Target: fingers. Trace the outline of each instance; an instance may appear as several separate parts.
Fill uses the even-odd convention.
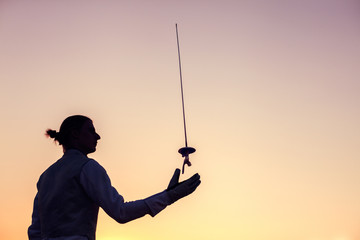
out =
[[[201,183],[199,174],[194,174],[193,176],[186,180],[179,183],[178,182],[179,177],[178,179],[180,173],[178,169],[175,172],[173,177],[168,187],[173,186],[170,188],[168,188],[168,193],[172,203],[178,200],[179,199],[184,197],[190,194],[196,190],[196,189],[200,184]],[[175,185],[171,185],[175,182],[175,178],[177,182]]]
[[[189,194],[193,193],[197,188],[200,184],[202,182],[200,180],[196,182],[190,187],[189,188]]]
[[[180,175],[180,169],[177,168],[174,173],[172,177],[168,186],[168,189],[170,189],[174,187],[178,184]]]
[[[192,177],[187,180],[185,181],[187,181],[187,185],[189,189],[190,192],[196,191],[195,190],[200,184],[201,183],[200,176],[199,174],[194,174]]]
[[[197,173],[195,174],[190,178],[187,180],[186,181],[192,182],[200,179],[200,175]]]
[[[201,182],[200,179],[200,175],[198,174],[193,175],[190,179],[188,179],[184,185],[185,185],[186,190],[184,189],[186,193],[186,195],[188,195],[194,192],[198,186],[199,186]]]
[[[178,183],[180,175],[180,169],[178,168],[176,169],[175,170],[175,171],[173,175],[172,180],[176,181]]]

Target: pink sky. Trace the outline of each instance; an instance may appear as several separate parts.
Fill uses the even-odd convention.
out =
[[[192,157],[193,164],[183,179],[198,171],[202,177],[202,184],[192,196],[168,208],[153,219],[146,217],[124,225],[119,225],[104,213],[100,214],[97,236],[99,240],[175,239],[310,240],[356,240],[360,238],[360,154],[359,150],[360,134],[360,55],[359,2],[348,0],[287,1],[283,0],[254,1],[19,1],[1,0],[0,5],[0,95],[2,130],[0,160],[1,199],[0,238],[10,240],[25,239],[38,177],[47,167],[61,156],[61,149],[43,136],[45,128],[59,128],[61,121],[70,114],[85,114],[93,119],[95,126],[102,137],[97,152],[91,156],[106,168],[114,186],[129,202],[164,190],[175,167],[181,167],[182,160],[177,151],[183,144],[180,91],[175,31],[175,22],[179,25],[189,144],[198,150]]]

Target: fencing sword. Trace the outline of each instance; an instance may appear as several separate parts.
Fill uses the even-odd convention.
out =
[[[182,103],[183,124],[184,128],[185,142],[185,147],[180,148],[178,151],[184,158],[184,162],[182,168],[182,174],[184,174],[184,171],[185,165],[191,166],[191,162],[189,160],[189,155],[195,152],[196,150],[195,148],[191,147],[188,146],[187,139],[185,112],[184,100],[183,89],[182,72],[181,65],[180,50],[178,33],[178,29],[177,24],[175,24],[176,30],[177,45],[178,53],[179,70],[180,76],[181,95]]]

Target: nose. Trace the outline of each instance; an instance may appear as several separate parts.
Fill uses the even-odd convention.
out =
[[[100,135],[96,133],[96,138],[97,140],[101,139]]]

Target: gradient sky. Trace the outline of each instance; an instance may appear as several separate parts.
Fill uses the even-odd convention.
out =
[[[101,138],[97,152],[89,155],[105,167],[114,185],[127,201],[143,198],[164,190],[175,168],[182,166],[182,158],[176,151],[184,145],[175,25],[179,28],[189,145],[198,149],[191,157],[193,167],[187,168],[182,180],[199,171],[203,182],[194,194],[170,206],[154,218],[148,216],[123,225],[117,223],[101,211],[97,231],[97,240],[184,239],[300,240],[360,240],[360,65],[360,4],[358,0],[290,0],[148,1],[0,0],[0,98],[1,110],[0,193],[0,239],[14,240],[26,239],[26,232],[31,220],[32,204],[39,175],[62,155],[62,149],[43,136],[46,128],[58,129],[63,119],[72,114],[83,114],[92,118]]]

